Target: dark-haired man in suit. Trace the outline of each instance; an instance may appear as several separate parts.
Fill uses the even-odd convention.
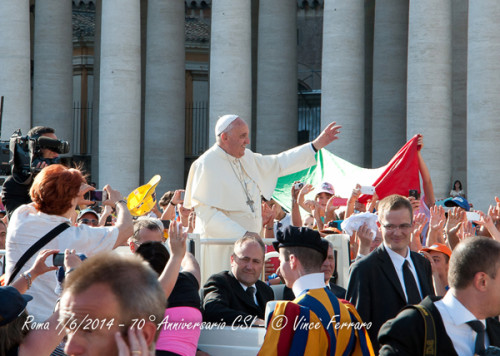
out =
[[[271,288],[265,283],[259,280],[263,267],[264,261],[265,247],[261,239],[253,236],[246,236],[236,241],[234,247],[234,251],[231,257],[231,271],[224,271],[211,276],[204,286],[204,321],[211,322],[224,322],[230,325],[263,325],[265,308],[267,302],[274,299],[274,294]]]
[[[378,211],[383,240],[383,244],[373,251],[367,256],[357,261],[351,266],[346,297],[356,308],[364,322],[371,322],[372,326],[368,331],[376,353],[379,348],[377,337],[380,327],[388,320],[395,317],[402,308],[409,304],[417,304],[428,295],[434,295],[431,267],[429,261],[419,254],[411,251],[409,247],[411,236],[413,216],[411,202],[406,198],[399,195],[392,195],[380,200]]]

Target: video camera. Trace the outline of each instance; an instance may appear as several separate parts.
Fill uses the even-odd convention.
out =
[[[69,143],[66,141],[58,140],[43,136],[36,137],[22,136],[21,130],[17,129],[12,135],[9,141],[0,141],[0,171],[7,171],[6,162],[6,154],[9,153],[9,158],[8,163],[10,167],[10,171],[6,175],[11,174],[16,182],[23,184],[30,184],[34,175],[36,175],[41,169],[36,167],[39,163],[44,162],[48,165],[60,162],[59,158],[51,159],[44,158],[40,149],[48,149],[59,154],[64,154],[69,152]],[[9,150],[5,150],[8,146]]]

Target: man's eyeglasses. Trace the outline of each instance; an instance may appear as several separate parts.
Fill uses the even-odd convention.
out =
[[[386,229],[388,231],[394,231],[397,229],[399,229],[403,231],[407,231],[412,228],[412,224],[402,224],[400,225],[389,224],[385,225],[382,225],[382,227]]]
[[[85,219],[80,219],[78,222],[81,224],[91,225],[92,226],[97,226],[98,224],[98,220],[92,219],[87,219],[83,218]]]

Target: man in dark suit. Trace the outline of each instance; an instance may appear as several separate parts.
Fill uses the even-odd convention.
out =
[[[450,288],[443,298],[429,297],[419,304],[426,308],[432,316],[437,334],[432,339],[428,328],[426,337],[424,320],[419,311],[413,308],[404,309],[395,318],[390,320],[383,325],[379,333],[380,355],[423,355],[424,345],[435,345],[434,355],[464,355],[483,354],[486,345],[500,346],[500,324],[495,316],[500,315],[500,304],[498,303],[500,294],[500,242],[485,237],[472,237],[461,242],[455,249],[452,254],[449,265],[449,280]],[[482,330],[486,324],[486,340]]]
[[[234,251],[231,257],[231,271],[224,271],[211,276],[207,281],[204,287],[204,321],[211,322],[224,322],[230,325],[264,325],[264,314],[267,301],[274,300],[274,293],[268,285],[258,279],[263,269],[265,247],[261,239],[251,236],[246,236],[235,242]]]
[[[351,267],[347,289],[346,298],[355,306],[363,321],[373,323],[368,331],[376,353],[379,349],[377,338],[378,332],[383,323],[396,316],[401,309],[408,304],[417,304],[428,295],[434,295],[431,267],[429,261],[419,254],[410,251],[409,247],[411,235],[413,217],[411,203],[407,198],[397,195],[392,195],[381,200],[378,207],[379,223],[382,232],[383,244],[373,251],[367,256],[355,262]]]

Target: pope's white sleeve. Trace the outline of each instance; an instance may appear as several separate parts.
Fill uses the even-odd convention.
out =
[[[224,214],[224,213],[216,208],[202,204],[195,205],[195,211],[200,220],[204,221],[204,231],[207,236],[223,238],[238,238],[243,237],[247,230]]]

